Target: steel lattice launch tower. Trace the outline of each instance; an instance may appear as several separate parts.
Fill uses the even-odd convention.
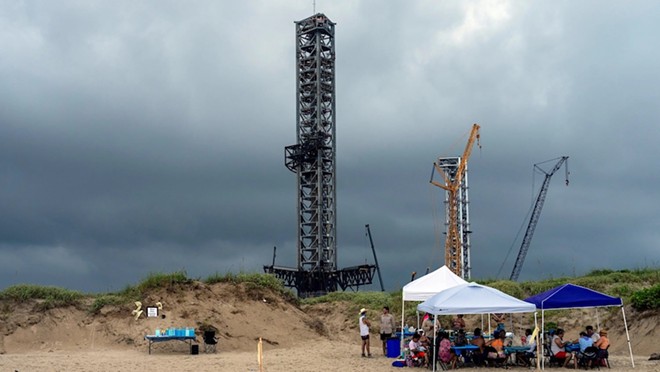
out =
[[[284,280],[285,285],[297,288],[299,295],[303,297],[312,296],[342,289],[371,283],[375,268],[372,264],[337,270],[336,207],[336,165],[335,90],[335,24],[322,13],[295,22],[296,36],[296,144],[285,147],[285,166],[297,175],[297,269],[271,266],[264,266],[265,272],[272,273]]]
[[[297,144],[285,148],[286,167],[297,174],[298,196],[298,265],[301,270],[326,272],[337,270],[336,241],[336,210],[335,149],[336,145],[335,124],[335,60],[334,23],[322,14],[318,14],[312,17],[296,22],[297,110]]]

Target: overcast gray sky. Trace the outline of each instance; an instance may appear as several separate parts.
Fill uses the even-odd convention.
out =
[[[93,292],[119,290],[151,273],[184,270],[193,277],[230,272],[261,272],[277,245],[277,265],[296,265],[296,177],[284,167],[284,146],[295,143],[295,21],[313,15],[313,1],[0,1],[0,289],[18,283],[46,284]],[[569,155],[570,185],[565,187],[563,169],[554,176],[521,276],[522,280],[582,274],[590,270],[655,267],[660,265],[659,169],[660,121],[660,3],[653,1],[316,1],[316,9],[336,23],[338,254],[340,268],[374,261],[363,225],[370,224],[386,288],[393,291],[408,281],[413,270],[420,273],[443,265],[444,249],[435,232],[441,227],[442,190],[429,184],[432,162],[439,156],[457,156],[463,151],[472,122],[481,124],[481,149],[475,148],[469,164],[473,278],[508,278],[521,242],[517,236],[543,178],[532,173],[532,164]]]

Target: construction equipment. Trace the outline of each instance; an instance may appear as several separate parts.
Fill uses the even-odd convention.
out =
[[[337,240],[336,142],[335,51],[335,23],[323,14],[318,13],[295,23],[296,42],[296,144],[285,147],[285,166],[297,177],[297,267],[283,267],[272,265],[264,266],[264,271],[283,281],[285,286],[295,288],[300,298],[320,296],[332,292],[371,284],[376,267],[372,265],[362,265],[337,269]]]
[[[446,191],[447,196],[446,200],[447,232],[445,244],[445,265],[453,272],[460,277],[469,279],[469,262],[465,262],[465,257],[469,258],[469,252],[463,252],[463,238],[460,231],[463,230],[459,218],[459,207],[461,203],[459,200],[459,192],[462,186],[468,162],[475,139],[480,148],[479,140],[480,136],[479,132],[480,126],[477,124],[473,124],[465,149],[461,158],[456,159],[459,164],[450,171],[440,163],[440,159],[434,163],[433,171],[430,182]],[[434,180],[433,178],[436,171],[443,176],[443,183]]]
[[[563,164],[567,162],[568,156],[562,156],[562,157],[550,160],[540,163],[534,164],[534,169],[536,169],[543,173],[545,177],[535,202],[527,228],[517,257],[509,280],[517,281],[534,233],[537,224],[542,210],[548,189],[550,180],[554,173],[558,171]],[[538,166],[539,164],[540,164],[559,159],[550,172],[546,172]],[[568,177],[569,173],[567,164],[565,167],[566,177],[565,183],[568,187],[569,182]]]
[[[381,290],[381,291],[385,291],[383,283],[383,281],[381,273],[376,254],[375,248],[374,246],[369,224],[365,224],[366,233],[368,236],[371,248],[373,253],[374,259],[375,264],[379,279]]]

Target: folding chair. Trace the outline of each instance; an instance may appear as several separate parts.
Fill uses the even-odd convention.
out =
[[[545,344],[547,345],[544,345],[545,356],[549,366],[555,366],[559,367],[563,366],[564,360],[563,358],[557,358],[552,351],[550,345]]]
[[[216,352],[216,346],[218,342],[218,340],[215,336],[215,331],[213,330],[206,330],[203,334],[203,338],[205,349],[205,353]]]
[[[598,352],[596,358],[593,363],[599,366],[603,364],[609,368],[611,368],[608,358],[609,356],[608,350],[609,348],[609,344],[606,349],[602,350],[598,350]]]
[[[578,358],[578,366],[582,367],[585,369],[596,367],[600,367],[595,363],[598,353],[598,348],[591,346],[585,349],[584,352],[578,352],[575,357]]]

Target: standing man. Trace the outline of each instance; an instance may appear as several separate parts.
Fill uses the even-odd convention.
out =
[[[370,322],[366,317],[367,310],[363,307],[360,311],[359,326],[362,342],[361,348],[362,352],[362,357],[371,357],[370,349],[369,334],[370,331],[369,328],[371,326]],[[365,348],[366,350],[366,356],[365,353]]]
[[[387,351],[386,353],[387,345],[387,340],[392,337],[393,331],[395,327],[394,318],[389,312],[389,307],[383,307],[383,312],[381,316],[380,323],[380,337],[382,344],[383,355],[387,357]]]

